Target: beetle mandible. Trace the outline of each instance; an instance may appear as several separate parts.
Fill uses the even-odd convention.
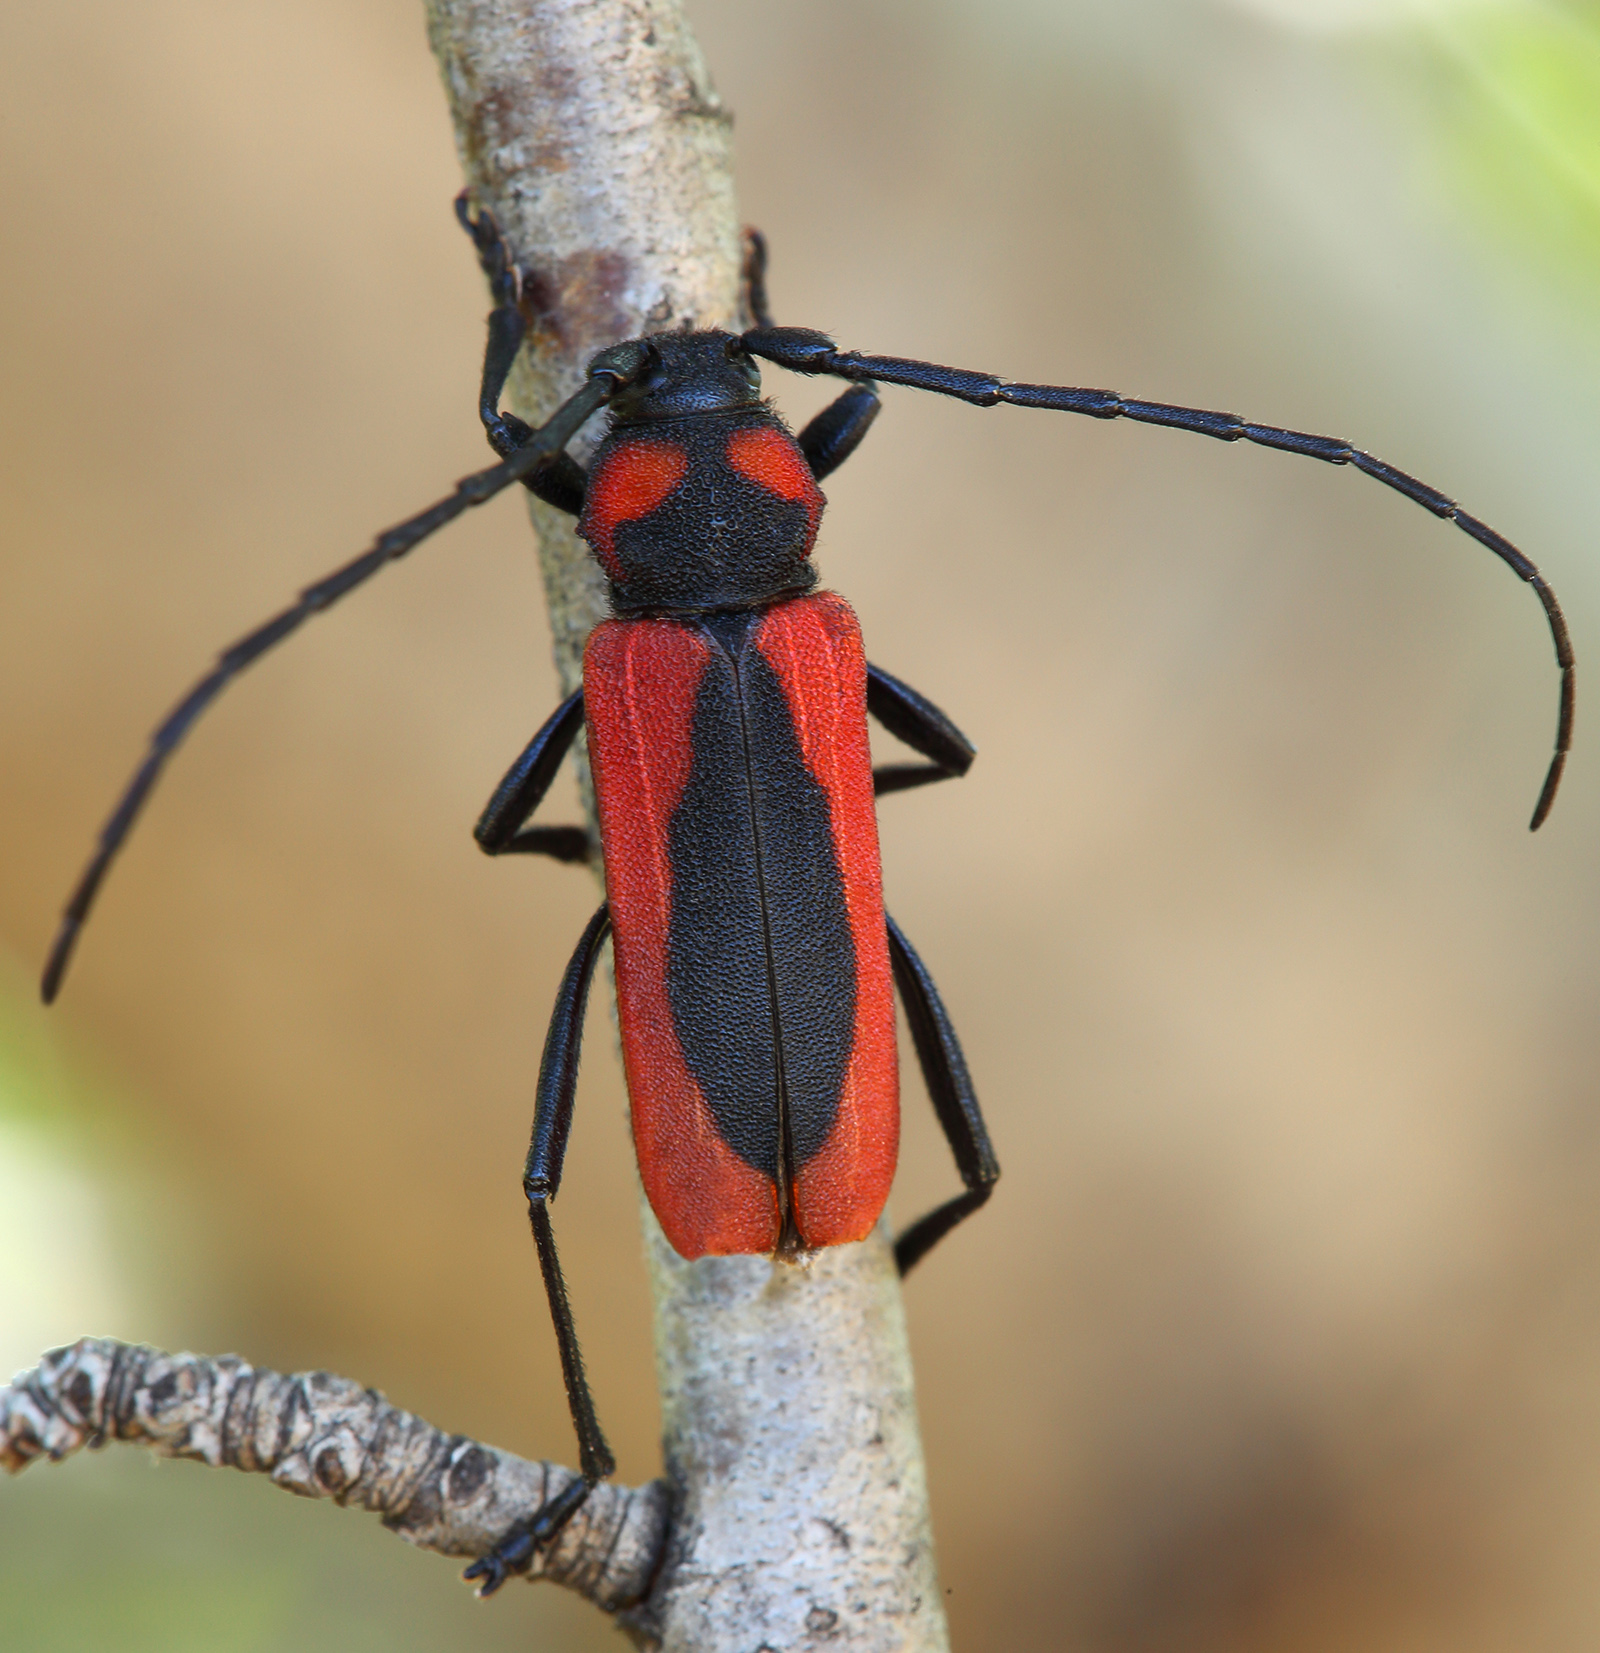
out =
[[[856,618],[841,597],[818,591],[811,557],[824,500],[817,484],[852,454],[880,410],[879,383],[932,391],[984,407],[1005,404],[1153,423],[1353,466],[1464,530],[1533,587],[1547,615],[1562,681],[1555,749],[1530,824],[1537,830],[1551,808],[1571,742],[1573,655],[1559,603],[1536,567],[1512,544],[1438,491],[1346,442],[1093,389],[1025,384],[914,360],[842,352],[821,332],[774,325],[766,304],[764,242],[750,232],[744,279],[751,329],[684,331],[622,342],[592,359],[584,386],[534,430],[497,405],[525,333],[519,273],[490,214],[456,203],[493,292],[478,412],[500,463],[462,480],[451,495],[380,535],[366,553],[303,591],[296,602],[227,649],[156,730],[68,904],[43,975],[43,998],[53,1001],[102,880],[172,752],[226,683],[282,639],[460,514],[518,482],[573,516],[610,582],[612,613],[586,645],[583,685],[542,726],[495,791],[474,832],[486,854],[531,853],[582,863],[591,851],[582,827],[527,825],[578,734],[586,726],[600,818],[606,899],[585,929],[560,986],[543,1054],[524,1187],[579,1446],[581,1476],[466,1572],[489,1594],[550,1540],[614,1464],[590,1395],[550,1223],[572,1117],[584,1010],[595,963],[608,934],[613,942],[624,1057],[641,1179],[667,1238],[683,1256],[766,1253],[786,1257],[866,1237],[882,1212],[895,1166],[899,1128],[893,993],[898,987],[924,1079],[965,1188],[902,1233],[894,1249],[902,1274],[987,1198],[999,1173],[958,1040],[926,968],[882,906],[874,796],[965,774],[975,751],[953,722],[919,693],[865,660]],[[761,397],[758,360],[850,382],[796,437]],[[869,713],[926,761],[872,768],[866,736]],[[610,423],[587,474],[564,449],[602,407]]]

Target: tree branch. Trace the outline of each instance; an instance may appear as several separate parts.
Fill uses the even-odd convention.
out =
[[[903,1308],[885,1225],[863,1244],[831,1247],[797,1263],[762,1257],[678,1258],[642,1205],[654,1300],[667,1481],[639,1489],[600,1487],[532,1572],[582,1589],[645,1643],[675,1653],[748,1653],[760,1647],[858,1653],[941,1653],[948,1645],[934,1562]],[[493,212],[520,271],[529,338],[507,390],[510,409],[535,426],[575,387],[594,351],[653,330],[739,324],[740,236],[732,186],[730,128],[675,0],[428,0],[429,34],[444,75],[466,179],[479,206]],[[5,1468],[111,1437],[149,1441],[160,1451],[263,1471],[293,1490],[375,1510],[413,1542],[474,1558],[572,1474],[442,1434],[347,1381],[316,1373],[288,1379],[233,1361],[168,1356],[90,1340],[55,1355],[0,1397]],[[603,577],[566,517],[533,501],[559,670],[567,691],[579,682],[583,641],[607,609]]]
[[[649,1599],[624,1617],[647,1640],[697,1653],[746,1653],[759,1645],[940,1653],[948,1644],[934,1560],[903,1307],[885,1228],[864,1244],[831,1248],[798,1265],[757,1257],[679,1259],[641,1200],[653,1289],[666,1466],[678,1509],[663,1571]],[[741,239],[732,183],[730,126],[676,0],[428,0],[430,36],[444,73],[465,175],[475,198],[495,214],[523,274],[530,337],[507,396],[513,411],[535,425],[577,385],[589,354],[624,338],[683,325],[738,326]],[[607,610],[600,571],[566,516],[533,502],[562,688],[578,686],[583,640]]]
[[[436,1428],[388,1403],[381,1394],[325,1372],[284,1375],[231,1357],[175,1355],[110,1339],[87,1338],[56,1351],[0,1391],[0,1466],[14,1475],[42,1456],[56,1461],[111,1439],[144,1444],[159,1455],[265,1474],[284,1490],[370,1511],[411,1544],[474,1560],[487,1552],[510,1525],[531,1515],[575,1476],[567,1467],[529,1461]],[[635,1488],[600,1485],[526,1575],[561,1582],[613,1613],[640,1601],[664,1553],[671,1499],[664,1481]]]
[[[590,355],[621,340],[682,325],[727,326],[739,318],[741,238],[732,180],[731,125],[676,0],[425,0],[430,41],[441,68],[466,181],[478,202],[493,212],[523,274],[528,339],[508,387],[507,406],[535,426],[580,385]],[[539,541],[563,693],[578,687],[583,641],[607,611],[604,578],[567,516],[529,497]]]

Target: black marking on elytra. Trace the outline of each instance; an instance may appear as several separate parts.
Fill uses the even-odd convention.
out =
[[[856,963],[826,793],[807,768],[783,688],[755,644],[755,617],[735,614],[709,618],[701,628],[714,645],[698,690],[692,728],[693,769],[668,829],[673,882],[668,938],[668,993],[680,1046],[725,1141],[744,1162],[776,1181],[786,1159],[790,1177],[819,1151],[832,1129],[855,1035]]]
[[[831,1134],[854,1041],[857,995],[856,959],[826,791],[806,767],[788,698],[765,656],[752,644],[742,653],[740,670],[749,735],[767,917],[770,929],[795,1170],[810,1162]]]

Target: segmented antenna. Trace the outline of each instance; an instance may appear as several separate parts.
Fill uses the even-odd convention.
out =
[[[807,329],[765,326],[749,330],[741,337],[746,350],[793,371],[894,384],[951,396],[981,408],[1001,404],[1082,414],[1105,420],[1121,418],[1185,430],[1229,442],[1241,440],[1337,465],[1350,465],[1453,524],[1496,555],[1533,588],[1546,614],[1561,675],[1555,748],[1529,825],[1537,831],[1550,813],[1570,750],[1575,698],[1574,658],[1566,623],[1556,597],[1536,566],[1511,542],[1439,491],[1344,440],[1247,422],[1232,414],[1124,398],[1113,391],[1009,382],[992,375],[913,360],[840,351],[827,336]]]

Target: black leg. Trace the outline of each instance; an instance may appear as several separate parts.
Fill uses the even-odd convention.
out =
[[[580,1476],[529,1519],[506,1532],[491,1552],[464,1570],[464,1578],[482,1581],[479,1594],[489,1596],[514,1572],[525,1570],[536,1550],[552,1540],[598,1482],[614,1472],[615,1462],[595,1414],[547,1209],[558,1193],[572,1117],[585,1010],[594,967],[610,928],[609,910],[603,904],[589,923],[570,962],[558,992],[541,1062],[532,1139],[522,1179],[540,1266],[559,1347],[563,1376],[579,1448]]]
[[[796,438],[815,479],[820,480],[838,468],[857,448],[882,407],[876,388],[869,382],[852,385],[811,420]]]
[[[906,1013],[919,1064],[937,1116],[967,1191],[934,1209],[906,1230],[895,1243],[896,1262],[902,1277],[955,1226],[987,1200],[1000,1173],[956,1033],[927,970],[892,918],[886,919],[892,968]]]
[[[869,663],[867,690],[868,711],[892,734],[932,761],[926,764],[898,764],[881,766],[874,770],[874,793],[878,796],[965,775],[977,753],[965,736],[937,706],[901,681]]]
[[[582,512],[587,482],[587,472],[571,455],[563,450],[531,476],[523,479],[525,487],[538,498],[572,516],[577,516]],[[528,438],[531,428],[514,414],[503,412],[498,416],[500,426],[509,440],[509,451],[513,451]]]
[[[853,385],[809,421],[796,439],[816,481],[838,468],[854,452],[876,417],[881,405],[875,387],[868,383]],[[759,329],[773,328],[766,286],[768,251],[765,238],[759,230],[745,227],[742,278],[745,310]]]
[[[626,345],[607,353],[603,365],[592,367],[585,384],[505,461],[460,480],[452,494],[380,535],[367,552],[301,592],[295,603],[223,651],[214,667],[179,702],[152,735],[146,755],[102,829],[99,842],[66,907],[41,981],[44,1002],[53,1001],[100,885],[167,762],[197,718],[233,678],[313,616],[332,605],[468,509],[482,503],[529,474],[567,444],[590,417],[609,402],[619,386],[634,378],[645,359],[640,346]]]
[[[744,292],[745,309],[758,328],[769,328],[774,325],[769,308],[766,287],[766,275],[768,252],[765,236],[757,229],[747,226],[744,230],[744,255],[741,275]]]
[[[1574,658],[1564,617],[1555,596],[1535,565],[1505,538],[1436,489],[1342,439],[1247,422],[1229,413],[1129,399],[1107,390],[1010,382],[996,376],[914,360],[840,351],[824,333],[763,323],[741,336],[748,352],[803,374],[826,374],[860,382],[879,381],[951,396],[982,408],[1005,404],[1172,427],[1230,442],[1241,440],[1337,465],[1350,465],[1454,525],[1496,555],[1535,591],[1546,614],[1562,679],[1555,749],[1529,826],[1536,831],[1549,814],[1570,747],[1574,696]]]
[[[488,333],[479,399],[479,416],[494,447],[503,457],[519,445],[505,438],[497,405],[527,328],[520,307],[522,292],[521,275],[493,215],[484,209],[473,215],[467,190],[457,195],[454,205],[458,220],[473,242],[481,268],[489,284],[493,305],[488,320]]]
[[[540,804],[583,724],[583,694],[581,689],[570,696],[543,725],[501,781],[474,829],[475,839],[486,854],[545,854],[568,863],[584,863],[590,859],[590,843],[585,829],[574,826],[523,827]]]
[[[487,852],[495,854],[529,854],[544,855],[566,864],[587,865],[592,859],[592,850],[587,830],[575,825],[532,827],[519,832],[500,850]]]
[[[520,418],[499,412],[499,401],[527,329],[521,310],[522,278],[491,212],[472,213],[466,190],[454,200],[459,221],[472,239],[495,304],[490,315],[478,409],[490,446],[504,459],[523,445],[533,431]],[[539,498],[575,516],[581,511],[587,473],[564,451],[554,455],[535,472],[521,480]]]

